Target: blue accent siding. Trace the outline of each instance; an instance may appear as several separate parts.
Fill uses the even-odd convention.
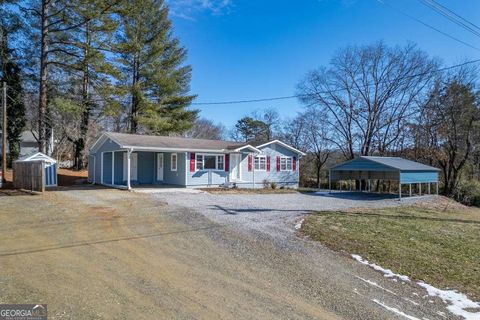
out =
[[[112,169],[111,171],[112,165],[112,153],[110,152],[108,152],[103,154],[103,183],[106,184],[112,184]]]
[[[154,184],[154,171],[156,167],[154,165],[154,153],[150,152],[137,152],[138,156],[137,171],[137,178],[138,178],[137,182],[140,184]]]
[[[438,180],[439,173],[436,171],[402,171],[401,174],[401,183],[403,184],[416,183],[420,183],[437,182]]]
[[[331,171],[398,171],[398,170],[382,164],[371,161],[367,159],[362,158],[358,158],[351,161],[343,163],[338,166],[331,169]]]
[[[115,184],[120,185],[124,184],[123,177],[123,154],[126,152],[115,152],[114,155],[114,174],[115,178],[114,180]]]
[[[185,152],[177,152],[177,171],[171,171],[171,153],[165,151],[164,156],[164,171],[163,175],[164,177],[163,182],[158,182],[169,185],[186,186],[185,177],[185,170],[187,170],[189,170],[189,161],[188,164],[188,169],[186,165],[187,165]],[[155,179],[157,179],[156,174],[157,176],[157,163],[155,160]]]

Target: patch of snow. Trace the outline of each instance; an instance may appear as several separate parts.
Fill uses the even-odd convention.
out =
[[[426,289],[430,296],[437,296],[445,302],[449,302],[447,309],[454,314],[462,317],[467,320],[480,319],[480,303],[470,300],[465,294],[458,292],[454,290],[443,290],[439,289],[421,281],[417,282],[417,284]],[[478,312],[471,312],[464,309],[478,309]]]
[[[371,263],[370,264],[368,260],[362,258],[360,255],[352,254],[352,258],[363,264],[371,267],[374,269],[383,273],[385,277],[390,278],[398,278],[403,281],[410,281],[410,278],[407,276],[394,273],[392,270],[383,268],[377,264]]]
[[[420,320],[420,319],[413,316],[408,315],[396,308],[388,306],[376,299],[371,300],[373,301],[379,305],[390,311],[406,318],[406,319],[413,320]]]
[[[417,306],[421,305],[420,304],[412,300],[407,298],[404,298],[402,299],[413,304]]]
[[[356,277],[364,282],[373,286],[381,289],[387,292],[393,294],[391,295],[395,295],[397,294],[388,289],[384,288],[375,282],[358,276],[354,276]]]
[[[295,229],[297,230],[301,229],[302,225],[304,221],[304,219],[302,219],[295,225]]]
[[[438,297],[445,303],[449,304],[446,308],[453,314],[460,316],[467,320],[475,320],[480,319],[480,303],[470,300],[466,295],[455,290],[445,290],[439,289],[424,282],[420,281],[416,283],[427,291],[428,295],[422,297],[424,298],[429,297]],[[395,280],[398,278],[409,283],[410,278],[404,275],[400,275],[395,273],[389,269],[386,269],[373,263],[369,263],[369,261],[356,254],[351,254],[352,258],[363,264],[371,267],[374,269],[383,273],[385,277]],[[479,310],[477,311],[467,311],[466,309]],[[435,301],[429,300],[430,304]]]

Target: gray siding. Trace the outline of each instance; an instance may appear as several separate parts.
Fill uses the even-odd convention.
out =
[[[211,186],[218,186],[225,183],[229,173],[224,170],[198,170],[194,172],[190,172],[190,165],[191,153],[187,153],[187,162],[185,167],[187,171],[187,185],[192,187]],[[206,153],[212,155],[222,155],[224,154],[218,153]],[[195,153],[198,154],[203,154],[201,153]]]
[[[89,155],[95,157],[95,161],[92,161],[92,159],[90,156],[89,163],[89,167],[92,163],[94,166],[95,174],[93,174],[93,170],[89,170],[89,178],[93,183],[94,176],[95,178],[95,183],[101,183],[101,177],[102,173],[101,164],[101,156],[102,152],[106,152],[119,150],[120,146],[114,142],[109,139],[105,141],[95,153],[92,153]],[[90,173],[92,173],[93,177],[90,177]],[[110,180],[111,178],[111,172],[110,173]],[[111,166],[110,169],[111,170]]]
[[[271,162],[270,171],[259,171],[257,170],[249,172],[248,169],[248,156],[244,154],[242,162],[242,177],[243,183],[237,183],[243,187],[252,187],[254,178],[256,187],[263,187],[263,182],[266,181],[270,183],[275,182],[279,187],[284,186],[298,188],[300,166],[299,165],[299,155],[292,151],[277,144],[271,144],[261,149],[262,153],[260,155],[270,156]],[[296,171],[277,171],[276,160],[277,156],[290,157],[296,157]]]
[[[248,172],[248,154],[242,154],[241,169],[241,181],[236,181],[237,186],[244,188],[251,188],[255,179],[255,187],[259,188],[263,187],[263,181],[274,182],[279,186],[298,187],[299,177],[299,155],[292,151],[277,144],[271,144],[261,149],[263,155],[271,157],[271,164],[270,171],[255,171],[255,177],[253,170]],[[187,160],[187,176],[188,186],[192,187],[211,186],[218,186],[230,180],[229,175],[230,172],[205,170],[193,172],[190,172],[190,153],[188,153]],[[295,171],[277,171],[276,164],[276,157],[278,156],[297,158]]]
[[[164,177],[163,184],[182,186],[186,186],[185,175],[187,167],[186,166],[186,157],[185,152],[177,152],[177,171],[171,171],[171,153],[166,152],[164,155]],[[157,171],[155,168],[155,176],[157,175]]]

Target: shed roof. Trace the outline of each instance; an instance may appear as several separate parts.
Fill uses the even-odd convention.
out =
[[[401,171],[440,171],[439,169],[434,167],[430,166],[417,162],[398,157],[390,157],[368,156],[362,156],[348,162],[343,163],[333,167],[331,170],[346,170],[353,171],[356,169],[352,166],[356,162],[360,162],[362,159],[371,162],[372,166],[375,166],[375,164],[379,164],[386,167]],[[358,170],[368,170],[368,167],[363,166]],[[347,163],[349,164],[348,168],[344,169],[342,167]]]

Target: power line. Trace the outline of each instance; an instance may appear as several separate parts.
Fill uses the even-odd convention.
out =
[[[433,30],[449,38],[465,45],[469,47],[478,51],[480,51],[480,48],[474,46],[469,43],[466,42],[447,33],[429,24],[424,22],[417,18],[398,8],[391,5],[383,0],[376,0],[379,2],[399,12],[409,18]]]
[[[433,0],[417,0],[429,8],[461,27],[479,37],[480,37],[480,31],[479,33],[480,28],[475,25],[446,7]]]
[[[244,100],[221,101],[213,102],[193,102],[192,105],[217,105],[240,104],[262,102],[293,99],[312,96],[314,94],[297,94],[299,95],[283,96],[277,97],[263,98]],[[459,64],[430,71],[420,73],[396,79],[396,81],[413,78],[430,74],[436,73],[453,69],[480,62],[480,59],[476,59]],[[323,94],[335,92],[345,91],[345,88],[342,88],[329,91],[320,91],[315,94]],[[362,87],[372,86],[375,84],[368,84]],[[380,82],[381,83],[389,83],[388,81]]]

